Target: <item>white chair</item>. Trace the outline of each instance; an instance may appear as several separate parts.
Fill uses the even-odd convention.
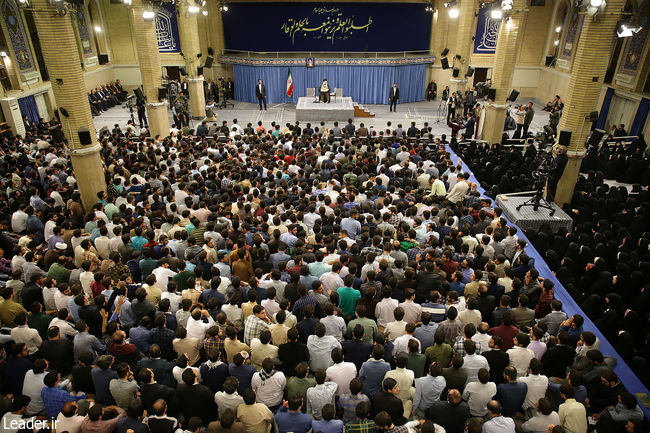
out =
[[[306,97],[316,98],[316,89],[313,87],[308,87],[306,90]]]
[[[336,101],[337,97],[341,97],[342,99],[343,95],[342,92],[342,88],[335,88],[334,91],[334,96]]]

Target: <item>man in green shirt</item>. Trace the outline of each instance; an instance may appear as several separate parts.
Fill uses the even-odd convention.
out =
[[[71,271],[64,266],[68,260],[65,256],[59,256],[56,261],[50,267],[46,275],[59,283],[63,282],[68,283]]]
[[[373,344],[378,331],[377,325],[375,321],[367,318],[366,315],[367,313],[365,305],[358,305],[355,310],[356,319],[351,320],[348,324],[348,335],[351,336],[356,325],[358,324],[363,326],[365,332],[362,340],[367,343]]]
[[[450,344],[445,343],[445,336],[443,331],[439,330],[435,333],[434,340],[434,345],[433,345],[426,349],[425,353],[427,366],[432,364],[433,362],[437,362],[443,366],[448,366],[451,360],[452,354],[452,348]]]
[[[303,361],[296,365],[295,370],[295,376],[289,377],[286,384],[285,391],[286,399],[290,399],[295,397],[299,392],[305,399],[306,397],[307,389],[316,386],[316,382],[314,378],[307,377],[309,370],[309,364]],[[301,410],[306,414],[306,404]]]
[[[356,302],[361,296],[360,292],[352,287],[354,281],[354,277],[352,274],[348,274],[344,279],[345,287],[340,287],[336,290],[339,296],[339,302],[338,307],[342,309],[344,314],[347,316],[352,316],[355,311]]]
[[[28,318],[28,327],[36,329],[43,340],[47,340],[47,331],[49,327],[50,323],[54,318],[43,313],[41,304],[35,301],[30,307],[31,313]]]

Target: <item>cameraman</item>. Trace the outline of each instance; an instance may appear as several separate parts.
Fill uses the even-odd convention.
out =
[[[549,125],[553,130],[556,135],[557,133],[557,127],[559,123],[560,119],[561,110],[559,106],[554,107],[550,109],[549,121]]]
[[[554,149],[555,158],[554,158],[549,167],[549,175],[547,185],[547,196],[549,201],[555,200],[555,197],[558,183],[563,174],[565,168],[568,162],[567,147],[563,145],[557,145]]]
[[[146,115],[146,110],[145,101],[142,99],[138,99],[136,103],[137,105],[137,109],[139,124],[140,128],[142,129],[144,124],[144,127],[148,128],[148,123]]]

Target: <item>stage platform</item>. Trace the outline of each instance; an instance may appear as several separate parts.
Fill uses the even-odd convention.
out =
[[[330,103],[318,103],[314,97],[300,97],[296,106],[296,120],[301,121],[346,121],[354,118],[354,105],[351,97],[344,97],[335,99],[332,97]]]
[[[524,206],[518,211],[516,207],[533,197],[534,193],[524,195],[505,194],[497,196],[496,201],[497,205],[502,208],[506,217],[514,223],[524,230],[532,229],[538,231],[544,222],[550,225],[551,230],[555,233],[561,228],[565,228],[568,232],[572,232],[572,220],[558,205],[553,202],[551,206],[555,211],[551,217],[549,209],[539,207],[536,212],[532,206]]]

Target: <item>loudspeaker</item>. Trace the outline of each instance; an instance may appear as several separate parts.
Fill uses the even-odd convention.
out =
[[[457,60],[461,60],[461,58],[462,56],[458,54],[455,55],[455,56]]]
[[[166,87],[159,87],[158,90],[158,101],[161,101],[167,99],[167,94],[168,92]]]
[[[454,68],[452,72],[452,76],[456,78],[459,76],[460,70],[458,68]]]
[[[138,100],[145,100],[145,97],[142,91],[139,87],[137,87],[133,89],[133,91],[135,95]]]
[[[572,134],[572,130],[561,130],[559,134],[558,141],[559,145],[569,146]]]
[[[100,65],[103,65],[108,63],[109,61],[108,54],[99,54],[98,57],[98,61]]]
[[[179,67],[179,71],[181,75],[182,76],[187,76],[187,71],[185,67],[181,67],[180,69]]]
[[[545,58],[545,65],[547,66],[551,66],[554,64],[556,57],[552,55],[547,55]]]
[[[207,49],[208,55],[213,55],[214,53],[214,51],[212,47],[208,47]]]
[[[202,76],[203,75],[203,71],[204,67],[200,66],[198,66],[197,69],[197,74],[198,76]]]
[[[88,128],[83,127],[78,130],[78,134],[81,146],[82,145],[91,145],[92,141],[90,132]]]
[[[587,142],[589,146],[593,147],[597,146],[605,135],[605,130],[599,129],[594,129],[591,133],[588,142]]]
[[[475,71],[474,67],[468,66],[468,68],[466,72],[465,77],[472,77]]]
[[[204,68],[211,68],[214,60],[214,58],[210,55],[206,57],[205,61]]]
[[[444,49],[441,53],[441,57],[445,57],[449,52],[449,49],[448,48],[444,48]]]
[[[514,102],[517,98],[520,92],[518,90],[514,89],[513,89],[507,100],[507,101]]]
[[[487,91],[487,99],[490,100],[494,101],[496,97],[496,89],[494,88],[488,88]]]
[[[589,113],[589,121],[592,122],[592,123],[597,121],[598,119],[599,114],[598,111],[593,111]]]
[[[449,64],[448,59],[443,57],[444,58],[441,58],[442,69],[444,70],[449,69]]]

